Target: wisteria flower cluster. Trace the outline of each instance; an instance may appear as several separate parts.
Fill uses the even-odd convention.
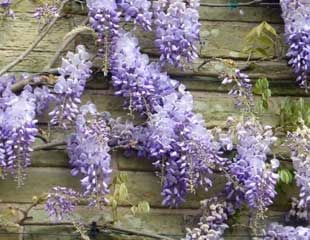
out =
[[[70,159],[70,163],[73,168],[71,172],[74,176],[80,173],[84,177],[80,180],[83,187],[85,197],[94,198],[92,199],[90,205],[96,204],[107,203],[105,196],[109,191],[108,189],[108,185],[110,181],[110,175],[112,171],[111,166],[111,157],[109,153],[110,149],[108,144],[109,140],[109,127],[106,122],[106,119],[98,114],[94,105],[91,104],[81,107],[81,114],[79,114],[76,120],[76,132],[70,136],[68,143],[68,151]]]
[[[74,176],[79,174],[82,175],[81,184],[83,188],[83,195],[87,200],[91,206],[98,205],[104,205],[108,203],[106,196],[109,192],[109,187],[112,169],[110,150],[114,148],[134,148],[137,141],[135,138],[135,128],[132,123],[125,122],[121,122],[120,119],[113,119],[108,112],[98,113],[94,104],[89,103],[81,107],[80,113],[77,117],[75,131],[69,138],[67,148],[70,159],[70,163],[73,168],[71,172]]]
[[[63,220],[70,220],[70,217],[75,210],[77,205],[79,202],[81,198],[80,194],[72,189],[58,186],[59,187],[53,187],[53,189],[49,192],[47,196],[47,200],[45,205],[45,209],[50,217],[56,221],[59,222]]]
[[[153,14],[150,10],[151,6],[151,2],[147,0],[121,0],[117,2],[120,7],[122,10],[125,16],[125,20],[129,22],[132,18],[134,23],[134,24],[142,26],[143,30],[147,31],[151,31],[152,20],[152,16]]]
[[[236,140],[235,146],[237,153],[228,168],[230,179],[226,185],[227,199],[232,202],[238,207],[245,203],[252,209],[254,209],[263,214],[267,210],[268,206],[272,204],[276,193],[275,187],[277,182],[278,176],[276,172],[279,165],[279,161],[275,159],[272,159],[269,164],[267,156],[271,151],[271,145],[278,139],[274,136],[270,126],[263,126],[253,118],[245,119],[238,123],[234,131],[235,135],[231,137]]]
[[[234,69],[236,70],[231,74],[228,74],[223,77],[222,84],[224,85],[228,84],[232,84],[232,88],[230,89],[229,94],[230,95],[235,99],[235,103],[238,108],[241,108],[246,110],[250,110],[254,106],[254,102],[251,81],[247,74],[243,73],[238,69]]]
[[[186,91],[184,86],[160,71],[160,67],[155,63],[150,63],[148,57],[140,52],[138,45],[138,40],[129,33],[120,33],[119,38],[115,45],[115,52],[113,56],[112,69],[112,76],[113,84],[116,90],[116,94],[125,97],[127,107],[141,114],[146,115],[149,120],[146,126],[146,136],[139,142],[143,143],[143,149],[139,154],[147,156],[152,159],[155,166],[164,172],[163,179],[163,189],[162,194],[164,197],[163,204],[172,206],[176,206],[185,201],[185,196],[199,185],[203,185],[207,188],[212,184],[207,175],[212,173],[210,166],[215,164],[221,161],[217,154],[217,150],[214,146],[210,133],[206,130],[202,117],[193,113],[193,99],[190,93]]]
[[[285,226],[284,226],[278,223],[271,223],[269,227],[266,235],[263,240],[285,240],[289,239],[294,240],[306,240],[310,239],[310,228],[298,226],[299,227]]]
[[[17,178],[18,186],[22,185],[25,174],[24,169],[28,167],[31,163],[30,154],[32,150],[31,146],[35,139],[38,130],[36,126],[37,120],[35,119],[36,113],[36,98],[32,92],[32,88],[29,86],[24,89],[20,95],[13,93],[10,88],[12,83],[17,82],[14,76],[5,76],[0,78],[0,163],[2,168]]]
[[[205,239],[207,240],[212,239],[216,240],[221,238],[224,232],[228,227],[227,223],[229,216],[233,215],[235,211],[232,204],[225,201],[222,201],[216,197],[208,199],[201,202],[202,216],[198,224],[198,227],[191,229],[187,229],[187,233],[185,238],[182,240],[198,240]]]
[[[198,57],[198,51],[197,46],[200,39],[199,34],[200,28],[198,8],[199,6],[199,1],[195,0],[191,0],[187,2],[180,0],[158,0],[153,3],[153,8],[155,20],[154,21],[156,28],[156,37],[155,44],[160,51],[160,59],[162,63],[167,63],[179,67],[188,62],[191,62]]]
[[[84,46],[80,45],[76,47],[76,53],[68,52],[65,58],[62,59],[62,64],[58,71],[60,75],[54,87],[54,92],[56,96],[56,107],[49,113],[51,117],[51,122],[53,125],[60,124],[62,127],[67,128],[67,125],[73,121],[74,121],[78,113],[78,107],[81,101],[80,99],[83,93],[85,87],[86,81],[90,76],[91,72],[91,62],[89,61],[90,57],[86,51]]]
[[[53,4],[45,3],[45,4],[35,9],[35,12],[33,16],[38,20],[44,19],[46,21],[44,22],[49,22],[53,17],[57,17],[59,15],[57,6]]]
[[[286,39],[289,46],[287,55],[289,59],[289,63],[292,67],[294,71],[297,76],[297,81],[301,87],[305,88],[307,92],[310,88],[310,28],[309,24],[310,20],[310,4],[306,2],[299,0],[295,1],[285,0],[280,0],[281,5],[283,14],[282,15],[285,22],[285,29]]]
[[[309,186],[310,178],[310,171],[309,173],[310,165],[310,130],[305,124],[302,128],[298,128],[295,132],[289,134],[287,141],[289,147],[291,151],[291,159],[292,159],[295,172],[295,177],[297,185],[300,189],[299,199],[294,201],[293,202],[293,207],[291,211],[290,210],[290,215],[296,217],[300,219],[304,219],[306,222],[310,222],[310,184]]]

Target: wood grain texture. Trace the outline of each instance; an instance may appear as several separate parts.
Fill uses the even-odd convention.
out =
[[[272,24],[280,35],[283,36],[283,25],[279,8],[251,7],[245,7],[234,9],[215,7],[206,7],[204,3],[227,3],[227,0],[201,0],[200,19],[202,26],[201,36],[202,42],[206,43],[201,50],[200,57],[191,65],[182,70],[171,67],[166,68],[169,74],[186,85],[192,92],[195,102],[195,111],[203,115],[208,128],[224,125],[227,117],[232,115],[237,117],[240,113],[234,108],[234,103],[227,95],[227,88],[221,86],[218,74],[222,72],[224,65],[214,58],[234,59],[238,67],[245,70],[254,82],[261,77],[265,77],[269,79],[273,95],[271,99],[270,110],[260,116],[263,122],[274,127],[278,125],[279,106],[286,96],[306,96],[303,91],[296,87],[295,78],[284,56],[279,59],[260,60],[256,54],[250,63],[246,61],[247,55],[242,52],[245,40],[244,38],[251,28],[257,25],[262,21],[266,21]],[[126,172],[129,176],[128,186],[131,202],[121,202],[120,214],[124,217],[118,224],[123,227],[160,234],[167,234],[179,239],[185,232],[184,226],[190,226],[195,216],[197,221],[199,200],[212,196],[223,189],[224,181],[223,176],[213,175],[214,185],[207,193],[201,190],[196,195],[190,196],[188,201],[179,209],[168,209],[162,207],[160,179],[155,176],[153,167],[150,161],[133,157],[129,158],[124,157],[121,152],[113,152],[113,165],[120,171]],[[26,205],[30,202],[33,195],[39,195],[50,190],[55,185],[68,186],[76,189],[80,187],[79,180],[71,176],[68,163],[68,157],[64,150],[60,149],[32,152],[33,163],[24,186],[20,189],[16,189],[16,183],[11,180],[0,180],[0,198],[2,202],[0,209],[14,203]],[[17,17],[15,21],[0,21],[0,68],[12,61],[24,51],[37,36],[39,25],[32,17],[35,7],[39,5],[36,1],[26,0],[20,2],[15,9]],[[16,73],[27,72],[40,72],[52,56],[66,34],[85,18],[86,13],[79,4],[73,3],[66,7],[65,14],[52,31],[27,58],[11,71]],[[122,108],[123,100],[113,95],[109,81],[99,74],[95,74],[87,86],[88,90],[83,98],[83,103],[91,101],[97,105],[99,111],[109,111],[114,116],[121,116],[128,119],[128,113]],[[33,218],[26,223],[35,224],[24,228],[24,240],[49,240],[60,239],[65,240],[76,239],[69,235],[75,234],[70,226],[59,226],[52,223],[47,217],[43,206],[38,206],[32,213]],[[267,221],[282,221],[284,215],[283,211],[288,209],[290,197],[298,194],[297,188],[293,184],[280,191],[274,204],[268,213],[270,217]],[[87,222],[96,221],[100,223],[111,219],[111,215],[108,209],[101,211],[91,210],[84,206],[78,206],[77,216],[85,218]],[[153,34],[136,31],[142,46],[142,51],[149,54],[152,61],[158,61],[158,52],[153,43],[154,38]],[[136,204],[139,200],[148,200],[152,206],[151,215],[140,218],[133,218],[130,214],[129,207],[130,203]],[[89,51],[94,55],[96,50],[93,37],[88,34],[83,34],[72,44],[67,48],[72,50],[76,44],[86,44]],[[227,232],[225,239],[250,239],[247,230],[238,227],[232,232]],[[19,236],[1,231],[0,240],[17,240]],[[287,148],[283,147],[276,149],[277,153],[285,156],[282,162],[289,165]],[[138,240],[138,237],[112,236],[101,235],[99,239],[127,239]],[[69,133],[52,131],[53,140],[65,139]],[[39,120],[45,126],[47,119],[46,115]],[[241,222],[247,222],[246,213],[241,216]],[[95,68],[100,67],[100,63],[95,61]],[[310,101],[309,94],[305,101]],[[36,145],[43,144],[37,140]],[[50,235],[43,236],[42,232]],[[240,0],[241,3],[249,0]]]

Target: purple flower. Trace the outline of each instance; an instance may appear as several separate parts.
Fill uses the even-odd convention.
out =
[[[266,211],[267,207],[272,204],[276,194],[275,187],[277,182],[278,176],[275,172],[277,168],[276,168],[275,164],[272,165],[268,163],[267,154],[270,153],[272,144],[277,140],[273,135],[271,127],[267,126],[263,127],[254,119],[246,119],[237,124],[236,129],[230,131],[231,135],[234,131],[237,135],[230,138],[237,139],[236,147],[237,153],[228,167],[229,180],[226,186],[227,199],[235,204],[239,209],[245,202],[251,209],[255,209],[260,212]]]
[[[11,83],[15,82],[15,78],[6,76],[4,77],[0,77],[0,164],[5,173],[11,173],[16,179],[19,186],[23,184],[23,180],[25,177],[25,170],[31,163],[30,154],[32,150],[31,146],[34,141],[38,130],[36,126],[37,120],[35,120],[36,106],[36,99],[32,92],[32,88],[28,86],[18,95],[14,94],[10,89]],[[6,88],[2,86],[3,80],[9,80]]]
[[[33,16],[38,20],[42,19],[43,18],[47,20],[48,23],[50,20],[51,19],[58,16],[58,9],[55,5],[51,5],[47,3],[35,9],[35,12]]]
[[[69,188],[61,187],[57,186],[59,187],[54,187],[50,193],[48,193],[47,200],[45,205],[45,209],[49,216],[57,222],[59,222],[63,220],[70,220],[70,217],[75,210],[80,198],[79,194],[75,191]]]
[[[231,75],[227,75],[223,77],[222,83],[223,85],[228,84],[234,84],[229,92],[229,96],[230,95],[235,99],[235,103],[237,108],[244,108],[248,110],[250,110],[254,105],[254,101],[253,97],[251,80],[249,78],[247,74],[241,73],[239,69],[236,69],[234,73]]]
[[[279,223],[272,223],[268,228],[266,236],[265,235],[264,240],[288,240],[286,239],[295,240],[306,240],[310,239],[310,228],[306,227],[300,227],[302,226],[297,227],[287,226],[280,225]]]
[[[147,0],[121,0],[117,3],[121,8],[122,9],[125,16],[125,20],[129,22],[132,18],[134,20],[134,24],[141,25],[144,30],[147,31],[151,31],[152,17],[152,12],[149,11],[151,7],[151,2]]]
[[[121,32],[118,39],[115,43],[115,50],[113,55],[111,64],[113,85],[116,90],[115,94],[125,98],[125,107],[142,115],[147,116],[148,120],[142,134],[139,135],[138,140],[139,155],[146,156],[152,160],[154,165],[163,174],[159,174],[162,180],[163,188],[162,192],[164,205],[175,206],[179,205],[184,202],[187,194],[195,191],[197,187],[202,185],[207,189],[212,185],[209,176],[212,172],[210,166],[218,163],[223,160],[218,157],[216,148],[210,134],[205,127],[202,117],[193,113],[193,99],[190,93],[185,90],[185,86],[168,77],[166,73],[161,72],[159,64],[154,63],[150,63],[148,57],[140,52],[137,39],[130,33]]]
[[[204,200],[201,203],[202,215],[198,224],[198,226],[192,229],[187,229],[187,233],[185,238],[182,240],[199,240],[204,239],[209,240],[217,240],[221,239],[224,232],[228,227],[227,223],[228,217],[234,214],[234,210],[232,204],[228,203],[229,202],[222,201],[216,197]]]
[[[310,178],[310,171],[309,173],[310,165],[310,130],[307,126],[303,126],[299,128],[294,132],[288,134],[288,138],[287,142],[289,147],[291,151],[291,157],[293,164],[295,172],[296,185],[300,188],[299,199],[294,201],[293,202],[293,207],[290,213],[291,216],[306,220],[306,221],[310,221],[310,213],[309,215],[310,207],[310,184],[309,186]]]
[[[297,76],[297,81],[301,87],[305,88],[307,92],[310,88],[310,29],[309,25],[310,19],[310,4],[304,2],[299,0],[297,1],[281,0],[282,14],[285,24],[285,33],[287,42],[289,46],[287,55],[289,59],[289,63],[292,67],[294,71]]]
[[[156,36],[155,45],[159,48],[161,56],[160,57],[161,64],[167,63],[179,67],[187,62],[191,62],[198,57],[198,52],[197,45],[200,39],[199,34],[200,28],[198,8],[199,5],[199,1],[191,1],[187,4],[180,0],[173,1],[167,0],[158,0],[153,3],[153,7],[156,29]]]
[[[80,99],[83,92],[86,84],[86,80],[90,77],[91,71],[91,63],[89,60],[89,55],[86,51],[85,47],[81,45],[76,47],[76,53],[68,52],[65,58],[62,59],[62,64],[58,71],[60,75],[54,87],[54,91],[56,98],[57,103],[55,108],[48,114],[52,117],[51,122],[53,125],[60,124],[64,128],[66,128],[68,123],[74,121],[78,113],[78,106],[81,101]]]
[[[110,149],[108,144],[109,140],[109,127],[104,116],[97,113],[92,105],[88,105],[82,107],[82,113],[78,115],[76,122],[76,132],[70,136],[68,143],[68,150],[70,159],[70,163],[73,168],[71,172],[73,175],[82,174],[81,185],[83,186],[84,196],[90,198],[90,205],[101,204],[107,203],[106,195],[109,191],[108,187],[110,180],[110,175],[112,171],[111,166],[111,157],[109,153]]]

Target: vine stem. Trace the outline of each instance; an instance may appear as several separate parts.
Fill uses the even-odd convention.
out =
[[[25,86],[29,84],[34,85],[39,85],[45,82],[43,78],[38,81],[34,82],[32,77],[36,76],[52,74],[55,74],[59,71],[56,69],[50,69],[43,72],[32,74],[31,77],[28,78],[24,80],[19,81],[11,86],[11,91],[14,92],[18,92],[22,90]]]
[[[56,15],[48,25],[45,30],[46,31],[41,32],[35,41],[18,57],[12,62],[7,65],[2,69],[0,71],[0,76],[2,75],[11,69],[29,55],[34,48],[39,44],[50,31],[55,24],[58,19],[59,19],[61,14],[60,14],[64,7],[70,0],[66,0],[62,1],[59,7],[57,17]]]
[[[64,49],[71,43],[80,32],[77,32],[73,34],[66,38],[62,44],[57,50],[55,54],[49,63],[44,69],[48,69],[52,68],[52,67],[56,62]],[[87,18],[82,21],[81,26],[83,26],[87,24],[88,22],[88,18]]]
[[[37,146],[33,148],[33,151],[45,150],[55,147],[62,146],[66,145],[66,142],[64,141],[59,141],[55,142],[49,143],[43,145]]]

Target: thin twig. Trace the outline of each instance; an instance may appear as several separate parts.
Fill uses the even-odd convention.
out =
[[[45,150],[60,146],[65,146],[66,144],[66,142],[64,141],[57,141],[59,142],[46,143],[48,144],[41,145],[33,148],[33,151]]]
[[[18,57],[12,62],[7,65],[1,70],[0,71],[0,76],[2,75],[11,69],[29,55],[34,48],[40,43],[49,32],[55,24],[58,19],[60,18],[61,14],[60,14],[66,3],[70,1],[71,0],[65,0],[63,1],[62,1],[58,10],[58,12],[57,16],[55,16],[46,28],[46,29],[44,32],[40,33],[36,40]]]
[[[65,40],[62,44],[57,50],[55,54],[49,63],[44,69],[49,69],[55,64],[62,52],[75,38],[81,32],[76,32],[65,39]],[[81,26],[86,25],[88,21],[88,18],[86,18],[86,19],[82,21]]]

